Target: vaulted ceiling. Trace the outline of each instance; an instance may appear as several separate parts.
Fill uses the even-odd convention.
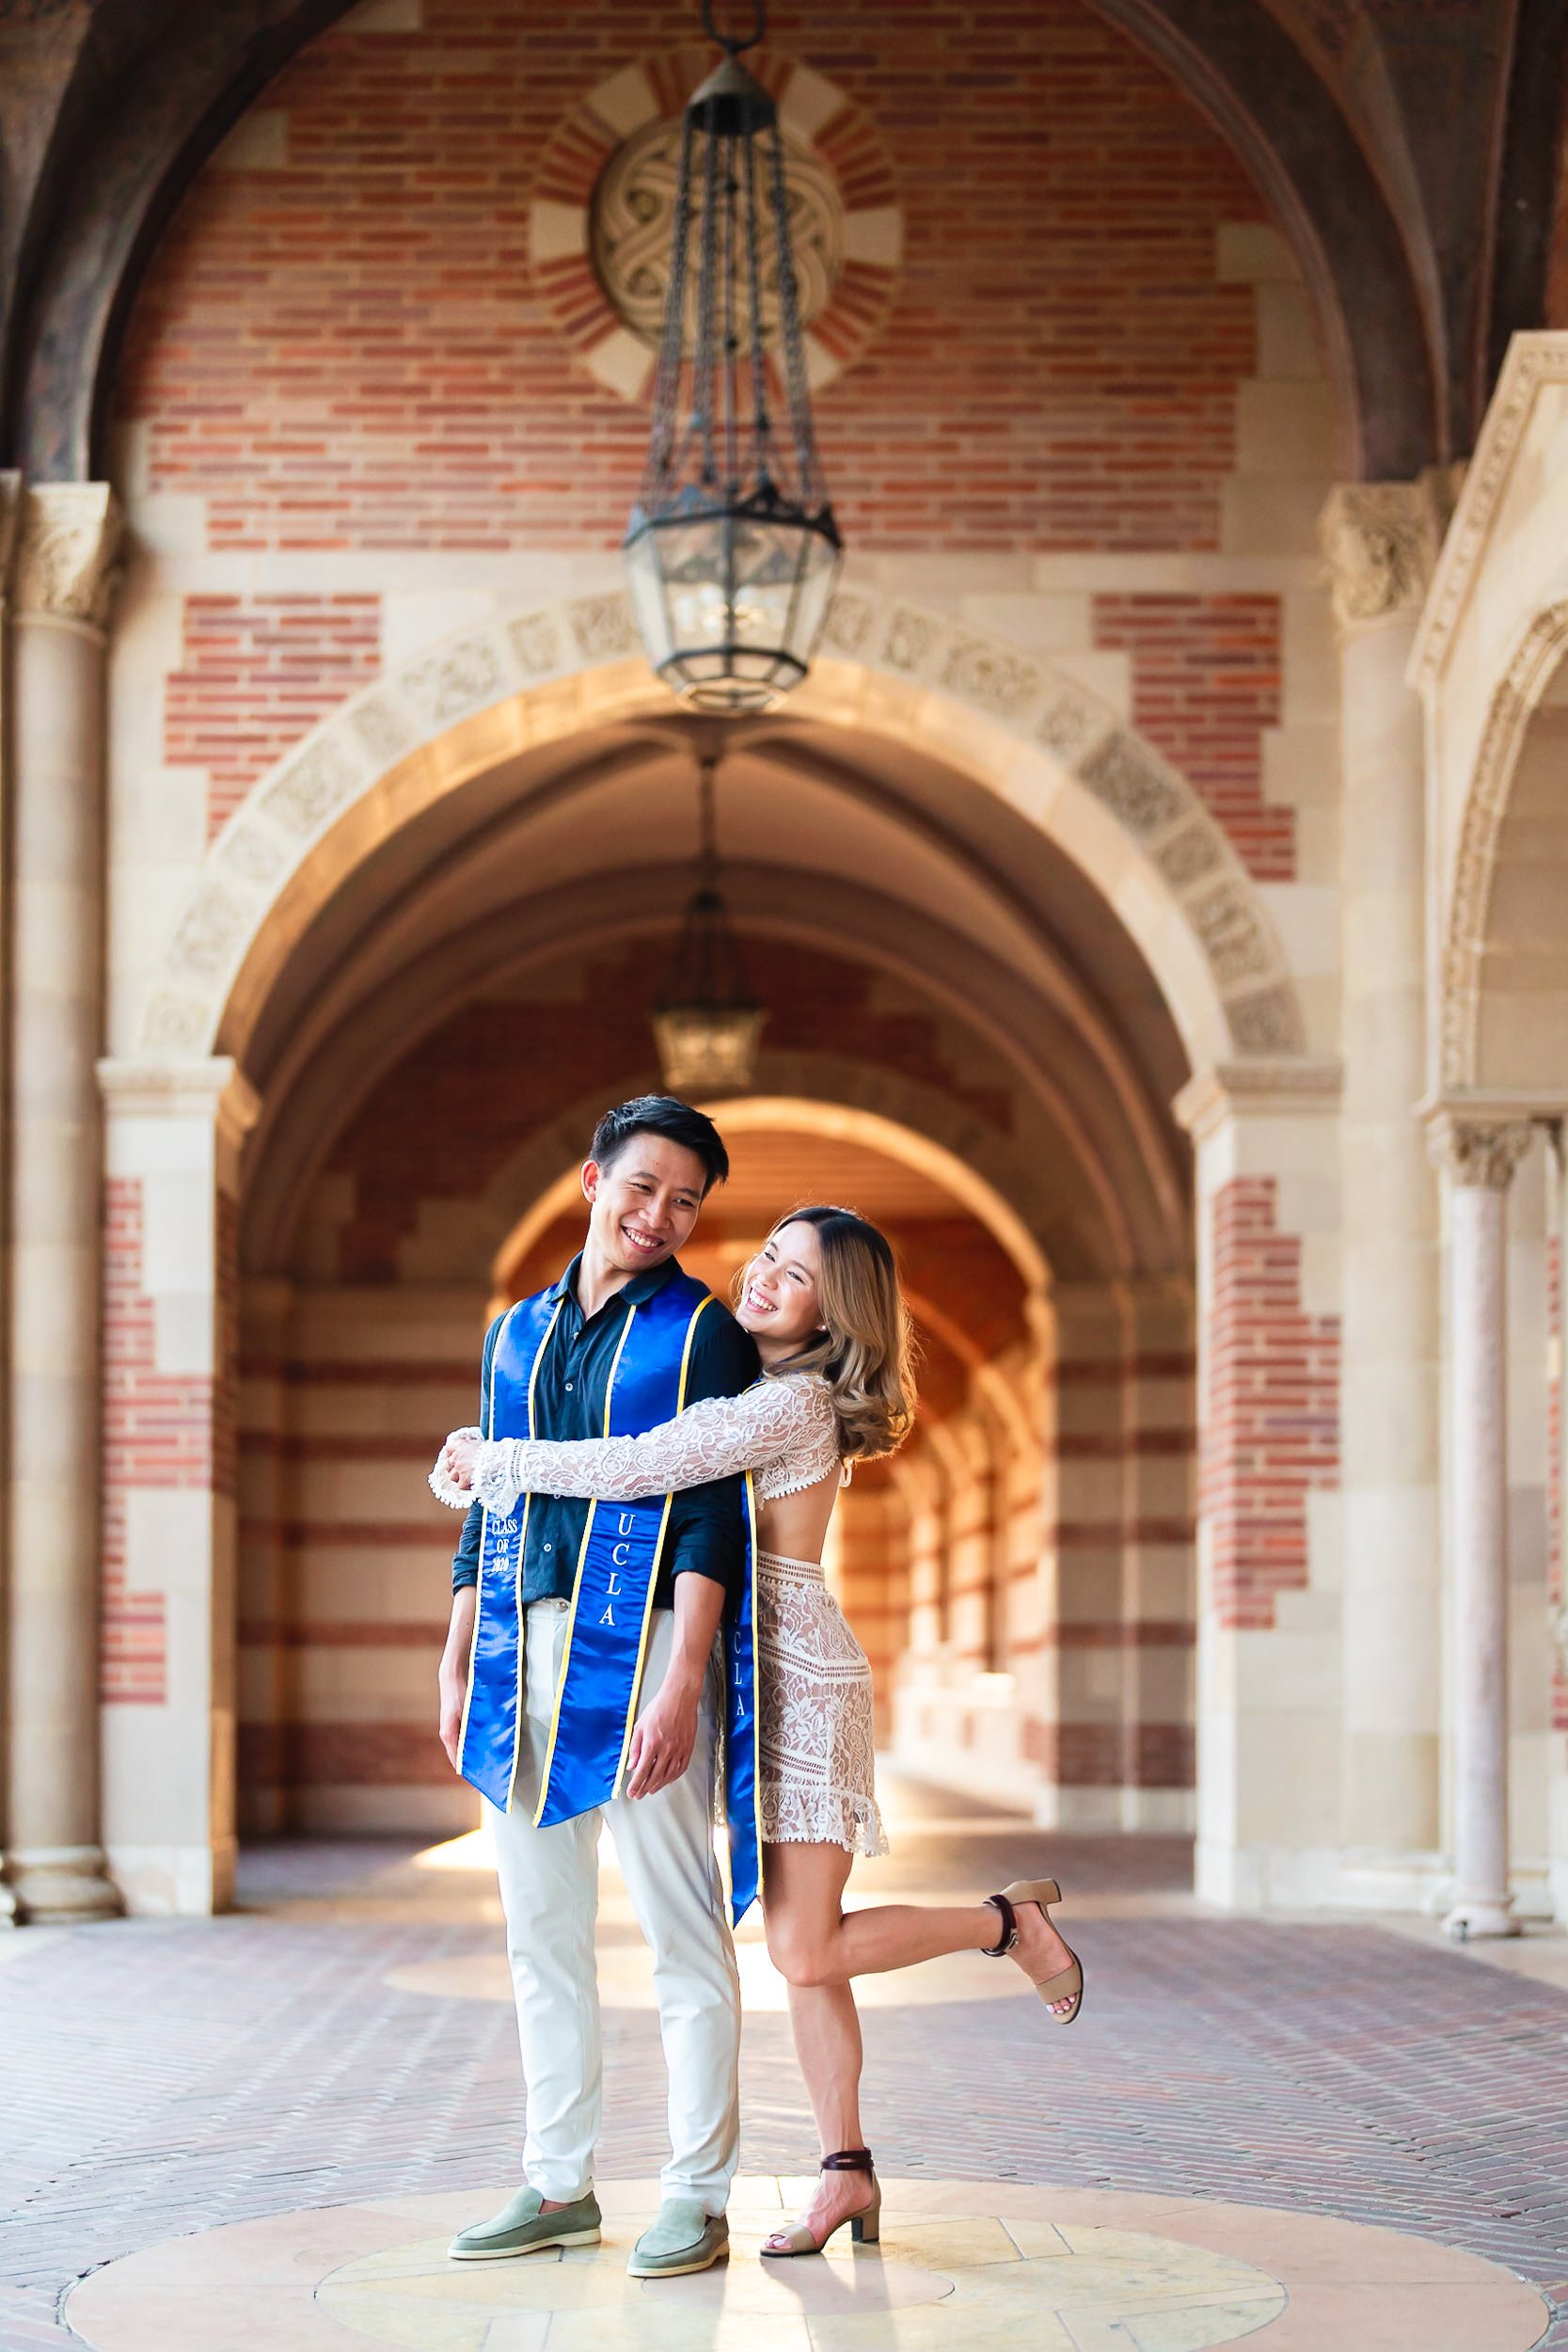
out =
[[[1396,479],[1468,453],[1509,333],[1543,322],[1562,128],[1568,0],[1085,0],[1157,59],[1231,144],[1266,195],[1317,298],[1360,472]],[[121,331],[150,253],[182,192],[222,135],[302,45],[346,10],[346,0],[0,0],[0,458],[38,480],[87,478],[103,469],[100,437]]]

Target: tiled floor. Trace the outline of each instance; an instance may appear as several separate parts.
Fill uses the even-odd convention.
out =
[[[782,2346],[895,2343],[906,2352],[1008,2338],[1024,2312],[1031,2345],[1197,2346],[1251,2336],[1260,2346],[1498,2352],[1531,2342],[1568,2348],[1568,2320],[1516,2301],[1484,2318],[1460,2289],[1518,2293],[1492,2273],[1445,2270],[1453,2256],[1480,2257],[1568,2306],[1568,1985],[1519,1972],[1521,1957],[1551,1978],[1564,1947],[1555,1937],[1485,1957],[1373,1924],[1237,1920],[1203,1914],[1185,1894],[1186,1853],[1175,1840],[1066,1840],[906,1788],[895,1794],[895,1855],[856,1870],[856,1897],[973,1892],[1049,1867],[1062,1878],[1089,1986],[1083,2023],[1060,2033],[1010,1971],[970,1958],[866,1988],[867,2127],[891,2190],[883,2254],[848,2271],[849,2310],[742,2309],[761,2290],[738,2239],[722,2306],[630,2312],[614,2244],[579,2262],[573,2308],[594,2311],[594,2352],[610,2352],[626,2326],[646,2344]],[[515,2028],[495,1963],[499,1913],[481,1854],[336,1843],[248,1855],[243,1911],[224,1920],[24,1931],[5,1943],[0,1969],[0,2192],[13,2219],[0,2274],[0,2352],[65,2344],[62,2297],[80,2275],[138,2256],[80,2292],[70,2318],[99,2352],[133,2352],[136,2311],[153,2276],[202,2285],[186,2335],[166,2314],[160,2346],[239,2352],[268,2305],[246,2265],[288,2258],[297,2296],[273,2309],[266,2343],[448,2344],[455,2352],[570,2350],[578,2328],[511,2264],[452,2299],[432,2242],[456,2219],[491,2209],[514,2180],[518,2122]],[[603,1932],[609,2118],[600,2173],[626,2183],[621,2215],[647,2206],[661,2148],[663,2085],[641,1948],[610,1880]],[[757,1948],[746,1951],[745,2161],[752,2201],[789,2200],[813,2146],[776,1981]],[[1394,2246],[1392,2287],[1430,2305],[1423,2320],[1351,2306],[1380,2281],[1367,2249]],[[1013,2231],[1006,2268],[960,2260],[971,2228],[1012,2229],[1050,2233],[1032,2252]],[[890,2292],[890,2262],[920,2274],[915,2300],[879,2316],[864,2297]],[[1351,2233],[1342,2261],[1321,2234],[1326,2216],[1402,2237]],[[1238,2295],[1252,2315],[1227,2337],[1203,2332]],[[909,2232],[935,2198],[947,2239]],[[1258,2273],[1207,2273],[1195,2288],[1192,2258]]]

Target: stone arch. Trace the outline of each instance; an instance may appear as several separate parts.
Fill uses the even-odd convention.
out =
[[[1220,827],[1184,779],[1107,705],[1037,658],[938,613],[849,586],[834,600],[816,669],[791,708],[911,744],[989,787],[1073,858],[1119,917],[1155,976],[1195,1068],[1233,1057],[1294,1056],[1307,1044],[1299,995],[1262,898]],[[141,1017],[137,1050],[155,1058],[206,1056],[219,1040],[243,1056],[245,1019],[313,915],[362,857],[420,811],[498,763],[593,726],[671,710],[642,659],[626,597],[614,592],[529,608],[463,630],[393,669],[347,703],[255,785],[210,848],[156,975]]]
[[[1481,1019],[1488,940],[1504,830],[1531,729],[1568,653],[1568,599],[1559,599],[1539,611],[1525,628],[1491,698],[1466,798],[1454,861],[1442,972],[1440,1055],[1444,1089],[1484,1087],[1488,1074],[1482,1066]]]
[[[1003,1164],[1004,1141],[936,1092],[885,1072],[858,1073],[842,1102],[819,1090],[793,1095],[771,1090],[707,1105],[732,1134],[778,1127],[860,1143],[935,1179],[985,1226],[1011,1260],[1026,1288],[1039,1288],[1050,1271],[1035,1231],[1018,1204],[1018,1171]],[[493,1269],[499,1282],[574,1197],[584,1136],[601,1104],[598,1095],[584,1099],[539,1132],[493,1179],[483,1199],[492,1215],[516,1209]],[[868,1084],[878,1099],[867,1101]]]

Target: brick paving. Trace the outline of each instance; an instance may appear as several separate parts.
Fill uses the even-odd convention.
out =
[[[1184,1914],[1171,1899],[1187,1867],[1178,1840],[1079,1840],[982,1822],[965,1838],[945,1798],[929,1832],[906,1828],[893,1861],[862,1872],[862,1895],[958,1888],[1004,1855],[1006,1874],[1046,1867],[1106,1907],[1075,1928],[1089,1983],[1083,2024],[1062,2034],[1019,2002],[990,2000],[867,2010],[867,2130],[888,2172],[1022,2180],[1239,2200],[1395,2227],[1503,2263],[1545,2292],[1558,2316],[1543,2344],[1568,2348],[1568,2177],[1561,2120],[1568,2101],[1568,1994],[1363,1924],[1264,1922]],[[394,1870],[400,1849],[342,1843],[265,1850],[248,1858],[242,1885],[251,1909],[214,1922],[131,1922],[29,1934],[0,1972],[0,2190],[10,2217],[0,2259],[0,2348],[60,2346],[62,2294],[86,2270],[159,2239],[277,2211],[467,2185],[485,2192],[513,2175],[518,2122],[514,2026],[504,2006],[399,1993],[383,1980],[393,1966],[496,1949],[488,1890],[474,1877]],[[606,2176],[654,2171],[661,2154],[663,2082],[652,2011],[607,2010]],[[747,2025],[743,2163],[749,2170],[803,2170],[813,2161],[813,2137],[782,2014],[760,2013]]]

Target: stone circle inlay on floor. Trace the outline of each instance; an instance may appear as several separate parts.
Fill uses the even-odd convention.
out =
[[[1244,2341],[1265,2352],[1319,2352],[1346,2342],[1402,2352],[1528,2352],[1546,2325],[1546,2309],[1530,2288],[1493,2265],[1389,2231],[1238,2204],[1006,2183],[886,2181],[882,2243],[856,2249],[841,2236],[824,2258],[764,2265],[756,2254],[765,2233],[803,2201],[808,2184],[757,2175],[736,2183],[729,2262],[690,2279],[641,2282],[626,2277],[626,2251],[658,2202],[654,2181],[603,2184],[604,2244],[490,2265],[451,2265],[443,2251],[451,2233],[486,2209],[483,2196],[441,2194],[278,2216],[170,2241],[105,2266],[74,2290],[67,2317],[93,2352],[343,2352],[371,2344],[420,2352],[968,2352],[980,2342],[1005,2352],[1203,2352]]]

